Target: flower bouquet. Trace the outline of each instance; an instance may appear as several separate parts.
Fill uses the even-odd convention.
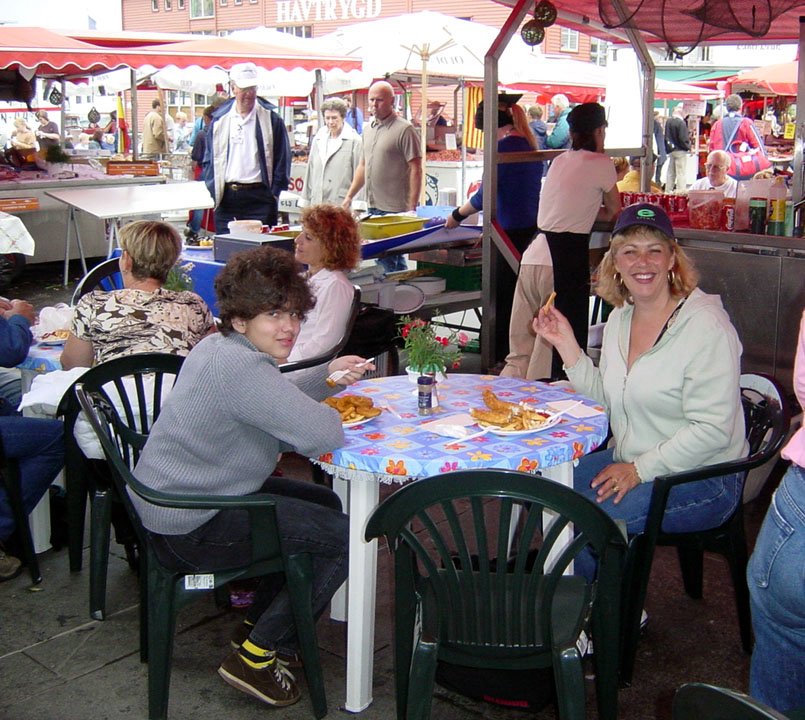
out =
[[[435,327],[431,323],[421,319],[404,316],[401,321],[399,337],[403,338],[403,344],[407,359],[409,375],[416,377],[423,374],[432,374],[443,380],[443,373],[449,368],[458,368],[461,357],[460,347],[467,343],[466,334],[450,331],[443,335],[437,335]]]

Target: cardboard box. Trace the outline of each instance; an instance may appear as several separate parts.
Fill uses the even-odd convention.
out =
[[[215,261],[224,263],[235,253],[252,249],[264,245],[270,245],[277,248],[287,250],[293,254],[294,238],[278,234],[240,233],[231,233],[227,235],[215,235],[213,242],[213,256]]]
[[[469,247],[449,248],[441,248],[422,251],[408,254],[410,259],[417,261],[419,267],[421,267],[421,263],[438,263],[462,267],[479,263],[482,258],[482,248],[479,244],[476,248],[473,240],[473,245]]]

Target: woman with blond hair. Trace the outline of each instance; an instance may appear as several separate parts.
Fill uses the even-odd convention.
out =
[[[339,206],[322,204],[304,208],[301,217],[302,231],[295,240],[295,256],[297,261],[307,266],[306,276],[315,301],[315,307],[307,314],[294,347],[289,356],[289,361],[307,359],[321,354],[334,347],[342,336],[349,317],[355,289],[345,274],[357,267],[360,261],[361,242],[357,224],[350,212]]]
[[[110,291],[95,290],[82,297],[76,305],[70,334],[61,357],[62,367],[66,370],[75,367],[88,367],[107,360],[134,353],[159,352],[186,355],[199,340],[215,329],[213,317],[206,303],[194,292],[168,290],[163,287],[180,254],[182,245],[178,232],[169,224],[159,221],[134,221],[120,230],[119,241],[122,252],[119,262],[124,288]]]
[[[599,269],[598,295],[615,306],[605,327],[600,362],[597,368],[579,345],[568,320],[556,308],[542,309],[533,322],[534,331],[557,348],[573,389],[600,402],[609,416],[614,440],[612,448],[582,458],[574,473],[574,489],[597,503],[614,518],[624,520],[630,535],[644,531],[655,477],[739,459],[747,450],[739,384],[741,344],[719,297],[697,289],[697,274],[676,241],[670,220],[661,207],[642,202],[623,209],[616,223],[610,247]],[[731,514],[742,496],[739,473],[676,486],[670,492],[662,526],[665,532],[687,532],[720,526]],[[587,576],[592,568],[583,566],[578,569]]]

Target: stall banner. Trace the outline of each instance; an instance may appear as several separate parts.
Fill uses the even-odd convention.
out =
[[[465,87],[464,117],[464,133],[463,138],[464,146],[470,148],[483,148],[483,132],[476,128],[474,121],[475,111],[478,105],[483,98],[483,87]]]

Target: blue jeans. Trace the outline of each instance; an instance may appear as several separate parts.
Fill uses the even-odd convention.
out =
[[[669,494],[662,527],[665,532],[684,532],[709,529],[720,525],[731,515],[741,498],[741,486],[739,474],[733,474],[674,487]],[[630,535],[644,532],[653,486],[650,482],[643,482],[625,495],[617,505],[609,498],[599,506],[616,520],[624,520]],[[583,456],[574,472],[574,489],[595,503],[598,490],[590,487],[593,478],[608,465],[613,463],[613,448]],[[590,579],[595,575],[595,563],[591,554],[585,550],[576,559],[576,572]]]
[[[755,643],[750,672],[750,695],[783,713],[805,706],[805,469],[792,464],[774,495],[756,542],[747,570]]]
[[[277,517],[282,546],[287,554],[310,552],[313,564],[312,610],[316,618],[322,614],[334,593],[347,578],[349,518],[341,512],[341,503],[337,496],[327,488],[307,482],[271,477],[260,490],[275,495]],[[247,511],[240,509],[219,511],[210,521],[188,534],[176,536],[152,534],[156,551],[161,561],[180,571],[195,572],[203,567],[207,570],[239,566],[251,554],[251,534]],[[249,638],[261,647],[291,654],[298,650],[293,615],[284,581],[274,574],[263,578],[256,592],[255,601],[249,611],[248,618],[254,625]]]
[[[63,423],[57,420],[17,417],[0,417],[0,432],[6,456],[18,460],[19,464],[24,508],[26,513],[30,513],[45,493],[63,466],[64,460]],[[14,530],[15,526],[5,487],[0,483],[0,540],[6,540]]]
[[[195,234],[199,234],[201,227],[202,219],[203,221],[204,210],[200,209],[195,209],[190,211],[188,226],[189,230]]]
[[[378,264],[384,269],[385,274],[400,271],[404,271],[408,269],[408,265],[404,254],[400,253],[385,256],[377,259]],[[368,208],[367,212],[371,215],[382,215],[395,214],[391,211],[386,211],[375,208]]]

